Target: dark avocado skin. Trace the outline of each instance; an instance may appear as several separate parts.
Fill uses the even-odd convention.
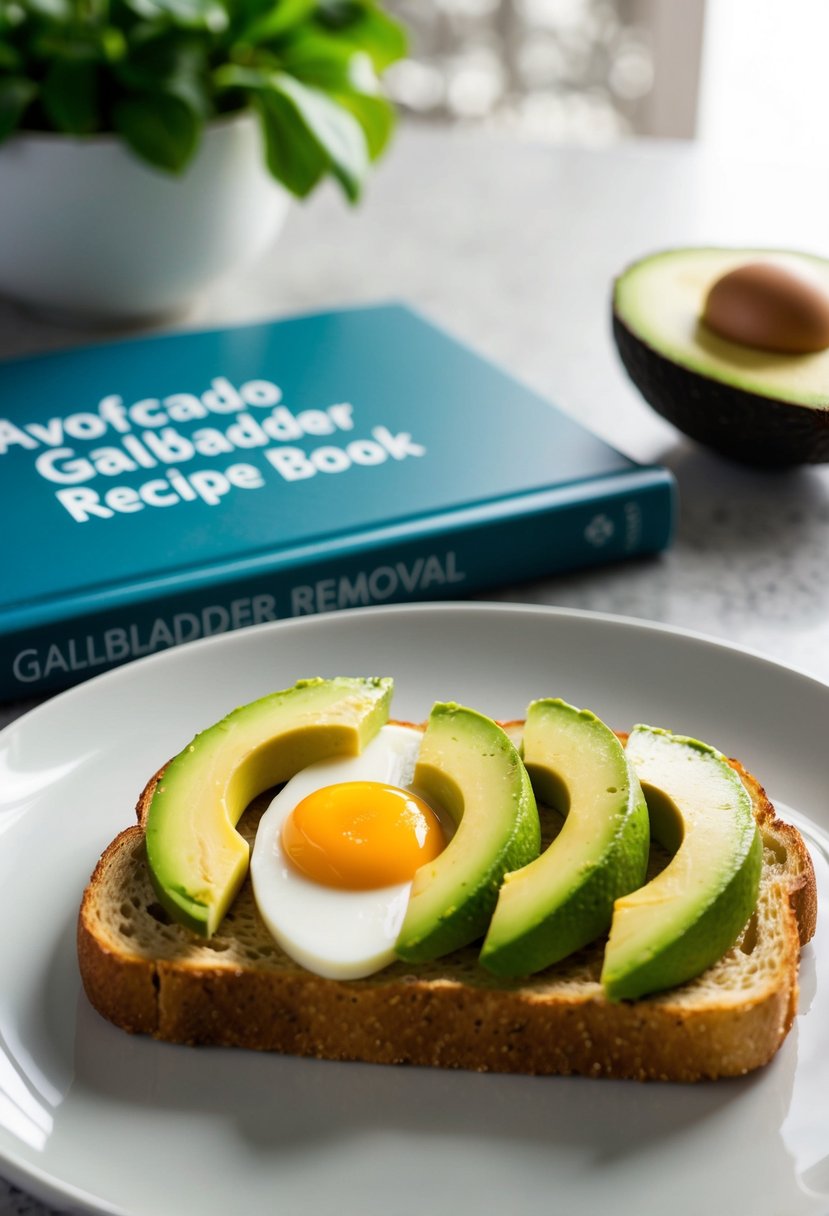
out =
[[[623,364],[629,376],[646,400],[655,410],[688,436],[738,462],[761,468],[780,469],[802,464],[829,462],[829,410],[807,407],[757,395],[691,371],[670,360],[635,335],[614,310],[613,317],[613,336]]]

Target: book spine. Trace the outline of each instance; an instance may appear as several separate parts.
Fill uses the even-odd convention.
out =
[[[129,661],[179,644],[267,621],[376,604],[462,598],[489,588],[536,579],[661,550],[670,542],[676,512],[673,477],[662,469],[643,469],[633,474],[526,497],[513,503],[495,503],[452,514],[451,520],[430,519],[410,529],[385,529],[349,542],[342,550],[282,559],[278,565],[212,581],[206,578],[198,590],[166,591],[101,611],[91,607],[68,609],[58,622],[8,630],[0,637],[0,698],[26,698],[74,684]]]

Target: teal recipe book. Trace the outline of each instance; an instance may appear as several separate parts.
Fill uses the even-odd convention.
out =
[[[9,698],[67,685],[133,658],[197,638],[274,619],[380,603],[461,597],[473,591],[659,550],[671,540],[675,486],[668,470],[635,464],[518,382],[402,305],[347,309],[239,327],[135,339],[0,363],[0,492],[4,523],[0,545],[0,695]]]

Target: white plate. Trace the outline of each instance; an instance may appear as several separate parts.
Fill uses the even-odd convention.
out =
[[[829,960],[823,928],[803,956],[801,1015],[773,1064],[747,1079],[692,1086],[504,1076],[320,1062],[223,1050],[192,1050],[126,1036],[95,1015],[80,990],[74,951],[74,922],[81,891],[100,850],[131,819],[133,803],[147,775],[199,730],[236,705],[310,674],[388,674],[396,677],[395,715],[422,719],[434,699],[457,699],[500,717],[520,716],[533,695],[558,695],[591,708],[619,729],[642,719],[702,737],[744,760],[810,838],[824,894],[828,884],[827,736],[829,687],[751,654],[680,632],[627,620],[530,607],[473,604],[373,609],[280,623],[198,643],[130,665],[43,705],[0,735],[0,1171],[53,1205],[133,1216],[224,1216],[229,1212],[375,1214],[563,1212],[569,1216],[727,1213],[731,1216],[792,1216],[829,1211]]]

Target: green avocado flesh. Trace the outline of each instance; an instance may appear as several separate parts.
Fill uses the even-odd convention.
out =
[[[762,842],[754,820],[750,795],[723,755],[703,743],[651,727],[637,726],[630,734],[626,752],[641,781],[649,806],[652,832],[674,855],[663,871],[644,886],[616,902],[601,978],[607,996],[612,1000],[635,999],[688,981],[714,963],[733,945],[756,906],[762,860]]]
[[[540,857],[506,876],[479,961],[492,972],[505,977],[532,974],[572,953],[605,932],[610,925],[615,898],[639,887],[645,880],[649,849],[649,820],[641,786],[616,735],[593,714],[556,699],[534,701],[528,709],[523,738],[523,757],[538,801],[554,807],[566,816],[562,830]]]
[[[356,755],[387,720],[393,687],[390,678],[344,678],[306,680],[241,707],[199,735],[165,767],[153,795],[146,822],[146,848],[150,872],[159,900],[172,919],[207,938],[215,932],[248,872],[249,846],[234,828],[243,810],[258,793],[286,781],[305,766],[329,756]]]
[[[442,854],[416,872],[406,915],[396,945],[397,956],[411,963],[436,959],[481,937],[487,928],[504,874],[537,856],[540,846],[540,826],[530,780],[513,743],[494,721],[472,710],[448,702],[433,707],[421,746],[412,786],[428,800],[442,807],[453,819],[456,831]]]
[[[614,292],[614,312],[618,320],[638,339],[675,364],[701,376],[773,400],[822,410],[829,407],[829,349],[812,354],[782,354],[754,349],[721,337],[699,322],[708,292],[717,279],[747,262],[776,257],[795,265],[799,264],[820,276],[829,292],[829,261],[803,254],[746,249],[691,248],[672,250],[647,257],[628,268],[617,280]]]

